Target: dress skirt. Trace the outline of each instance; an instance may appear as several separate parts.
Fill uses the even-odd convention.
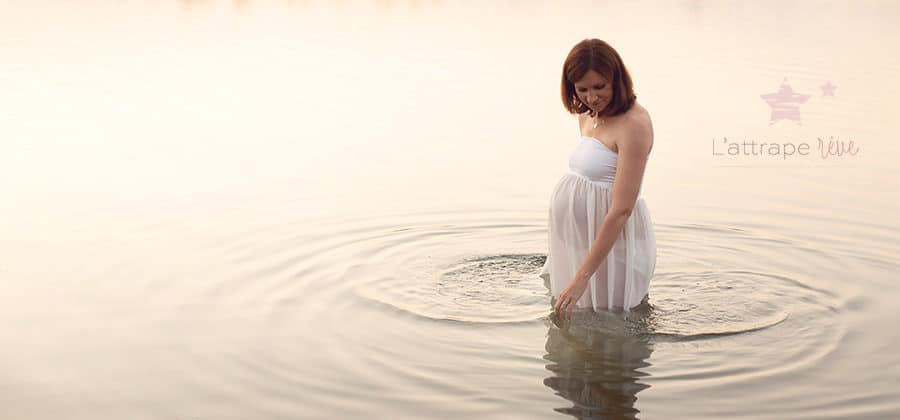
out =
[[[578,268],[585,259],[606,215],[610,209],[612,183],[593,181],[578,173],[570,171],[561,178],[551,194],[548,228],[548,257],[540,273],[555,302],[559,295],[572,281]],[[645,201],[639,196],[631,214],[609,253],[589,281],[589,286],[577,303],[577,308],[591,308],[595,310],[623,309],[627,311],[642,303],[648,296],[650,280],[655,270],[656,258],[656,243],[652,221]]]

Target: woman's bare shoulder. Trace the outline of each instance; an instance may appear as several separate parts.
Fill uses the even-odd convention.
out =
[[[651,150],[653,145],[653,130],[652,123],[649,112],[642,106],[636,103],[631,111],[629,111],[629,116],[625,125],[623,128],[631,142],[641,144],[649,150]]]
[[[652,121],[649,112],[641,105],[636,103],[628,113],[630,115],[627,119],[629,126],[638,126],[637,128],[641,128],[652,132]]]
[[[649,120],[650,116],[649,111],[639,103],[635,102],[634,106],[629,111],[630,116],[634,119],[640,120],[642,119]]]

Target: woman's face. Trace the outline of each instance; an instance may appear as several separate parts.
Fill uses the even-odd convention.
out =
[[[594,111],[597,112],[601,111],[609,104],[612,99],[612,89],[608,80],[598,73],[593,70],[589,70],[580,80],[574,83],[576,94],[580,100]]]

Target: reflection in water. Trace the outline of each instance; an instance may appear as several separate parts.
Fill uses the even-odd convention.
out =
[[[647,312],[624,314],[589,311],[572,315],[572,320],[561,320],[552,313],[547,322],[549,327],[545,359],[551,362],[545,367],[554,374],[544,379],[544,384],[554,389],[557,394],[571,401],[574,406],[557,408],[553,410],[579,418],[604,419],[636,418],[639,411],[636,407],[637,393],[650,386],[638,380],[647,374],[639,370],[650,365],[647,360],[652,352],[648,334],[636,334],[627,326],[635,324],[633,318],[646,318]]]

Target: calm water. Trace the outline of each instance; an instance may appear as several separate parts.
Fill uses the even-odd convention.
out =
[[[491,418],[802,419],[890,418],[900,416],[900,313],[897,309],[900,244],[899,94],[900,5],[895,2],[650,2],[628,6],[612,2],[339,1],[118,2],[3,1],[0,7],[0,399],[4,419],[144,419]],[[573,44],[591,36],[616,46],[633,73],[639,100],[652,114],[656,141],[642,189],[656,225],[659,251],[648,311],[626,315],[602,313],[562,322],[550,316],[549,295],[537,273],[545,258],[547,201],[579,136],[576,121],[561,109],[558,87],[562,61]],[[728,145],[745,141],[808,148],[808,154],[729,153]],[[823,158],[818,139],[840,146],[853,141],[852,153]]]

